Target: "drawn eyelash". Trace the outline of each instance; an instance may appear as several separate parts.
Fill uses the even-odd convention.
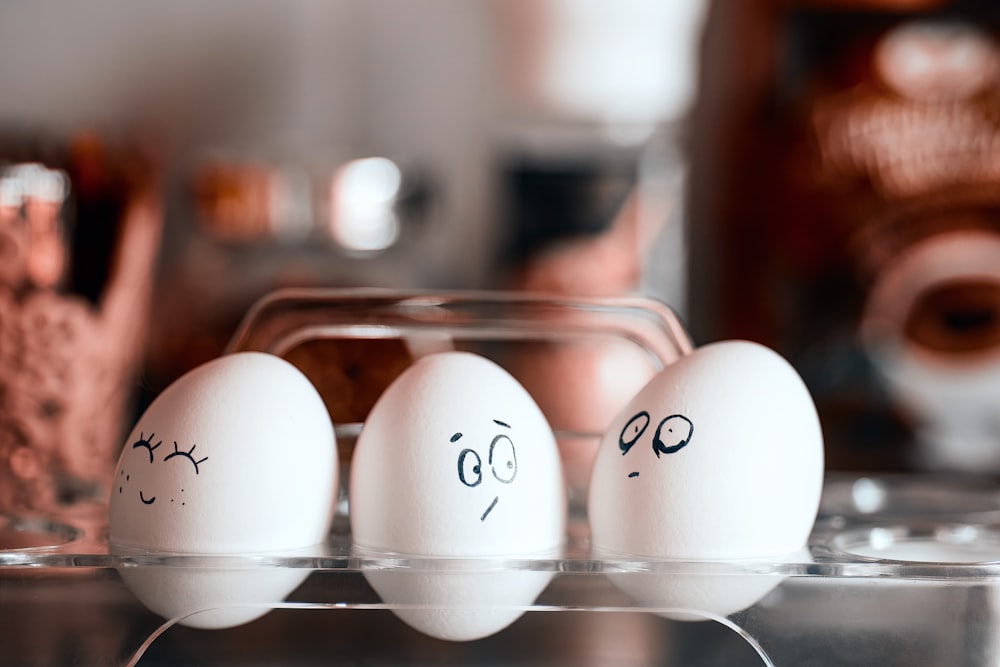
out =
[[[151,464],[154,460],[153,451],[162,444],[162,440],[153,445],[150,441],[155,437],[155,433],[151,433],[148,438],[144,436],[143,432],[140,432],[140,436],[139,440],[132,444],[132,448],[145,447],[148,451]]]
[[[208,457],[204,457],[199,460],[196,460],[193,455],[196,445],[192,445],[191,449],[187,451],[183,451],[179,449],[178,443],[174,440],[174,451],[166,456],[163,460],[165,462],[174,457],[178,456],[182,456],[191,461],[195,468],[196,475],[199,474],[199,464],[205,461]]]

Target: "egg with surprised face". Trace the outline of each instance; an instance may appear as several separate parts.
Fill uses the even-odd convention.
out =
[[[290,363],[269,354],[247,352],[224,356],[191,370],[158,395],[137,422],[120,455],[109,505],[109,537],[112,550],[126,554],[157,552],[211,555],[285,552],[323,543],[330,527],[337,488],[336,444],[332,424],[321,397],[306,377]],[[195,614],[187,624],[218,628],[244,622],[264,613],[260,605],[280,600],[302,580],[302,574],[278,570],[233,572],[179,568],[125,568],[120,572],[137,596],[152,610],[168,618]],[[213,607],[243,605],[258,608],[224,614],[197,614]]]
[[[560,458],[550,426],[530,395],[509,373],[487,358],[465,352],[442,352],[422,358],[400,375],[379,399],[366,419],[355,449],[350,478],[350,516],[354,543],[364,548],[406,554],[456,557],[531,554],[559,547],[565,531],[565,495]]]
[[[824,469],[823,439],[815,406],[805,385],[790,364],[768,348],[747,341],[726,341],[705,345],[667,367],[641,390],[614,422],[600,444],[591,479],[588,511],[594,551],[608,557],[701,560],[800,558],[818,512]],[[778,578],[731,578],[713,587],[705,577],[692,579],[686,596],[682,577],[658,586],[653,577],[631,577],[644,582],[628,592],[651,606],[697,608],[713,613],[728,613],[748,604],[775,585]],[[623,575],[614,579],[628,588],[631,578]]]
[[[365,553],[457,558],[533,556],[551,557],[563,543],[566,520],[566,497],[558,449],[551,429],[532,397],[509,373],[487,358],[464,352],[443,352],[422,358],[398,377],[374,405],[357,440],[350,477],[350,518],[355,548]],[[387,603],[450,608],[396,611],[408,623],[430,635],[450,639],[474,639],[497,631],[513,621],[546,585],[551,575],[546,572],[495,573],[469,586],[470,570],[452,574],[446,571],[401,573],[375,568],[364,574]],[[490,611],[489,590],[503,596],[502,610]]]

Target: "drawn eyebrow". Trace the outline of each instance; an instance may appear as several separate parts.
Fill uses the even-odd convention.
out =
[[[458,432],[451,436],[450,441],[454,443],[455,442],[459,440],[463,435],[461,432]]]
[[[507,428],[511,428],[512,427],[508,424],[499,420],[495,419],[494,418],[493,422],[499,425]]]

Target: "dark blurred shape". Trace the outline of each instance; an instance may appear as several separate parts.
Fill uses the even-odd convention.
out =
[[[967,403],[943,430],[943,413],[983,384],[981,362],[998,352],[996,293],[1000,277],[982,267],[1000,262],[981,255],[994,246],[960,242],[951,236],[972,233],[1000,237],[1000,5],[982,0],[946,2],[776,0],[762,3],[716,3],[708,32],[703,104],[699,114],[693,176],[691,323],[694,339],[749,338],[772,346],[796,364],[817,400],[826,434],[828,466],[835,468],[887,469],[944,468],[1000,472],[1000,431],[985,418],[986,402],[972,410]]]
[[[304,372],[320,393],[335,424],[362,423],[380,396],[401,373],[412,364],[416,357],[403,340],[393,339],[307,340],[288,352],[285,358]],[[342,437],[338,442],[342,463],[347,467],[353,452],[354,442]]]
[[[922,294],[911,310],[905,322],[905,335],[918,345],[948,354],[958,355],[996,348],[1000,343],[1000,284],[985,280],[968,280],[942,284]]]
[[[516,257],[524,257],[539,251],[544,245],[573,236],[596,237],[610,228],[624,202],[637,183],[638,160],[629,161],[621,160],[602,162],[574,162],[560,161],[553,164],[539,164],[531,162],[511,163],[506,172],[506,201],[510,210],[509,217],[514,227],[511,253]]]

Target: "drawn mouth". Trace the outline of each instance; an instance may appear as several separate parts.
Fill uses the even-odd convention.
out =
[[[484,521],[485,519],[493,509],[496,505],[498,501],[498,496],[493,499],[493,501],[486,510],[481,517],[481,521]]]
[[[630,478],[634,478],[639,476],[639,472],[635,471],[637,472],[633,472],[629,473],[628,477]]]
[[[154,503],[156,499],[156,497],[155,496],[147,500],[143,495],[142,491],[140,489],[139,493],[140,499],[143,504],[150,505]]]

